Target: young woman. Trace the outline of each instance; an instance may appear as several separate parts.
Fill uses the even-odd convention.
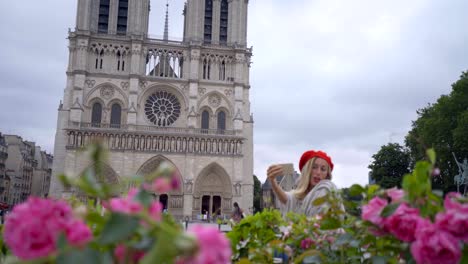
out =
[[[332,175],[331,175],[334,165],[330,157],[323,151],[308,150],[302,155],[299,162],[299,167],[301,174],[297,188],[286,193],[281,187],[276,180],[277,176],[283,175],[283,170],[281,166],[277,165],[270,166],[267,171],[267,177],[271,182],[272,188],[280,204],[281,213],[284,215],[288,212],[302,213],[308,216],[312,216],[321,212],[326,203],[318,206],[313,206],[313,201],[318,198],[322,197],[331,192],[337,190],[336,186],[331,181]]]

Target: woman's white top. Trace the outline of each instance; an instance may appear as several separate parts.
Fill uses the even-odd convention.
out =
[[[315,206],[313,205],[313,201],[328,194],[329,193],[337,190],[336,185],[329,180],[322,180],[308,193],[304,199],[300,200],[296,198],[292,191],[286,192],[287,200],[285,204],[284,204],[279,201],[280,206],[280,210],[283,216],[287,214],[288,212],[292,212],[301,214],[305,214],[307,216],[313,216],[319,214],[324,208],[329,203],[322,203],[321,205]]]

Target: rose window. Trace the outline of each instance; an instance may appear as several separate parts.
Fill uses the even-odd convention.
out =
[[[147,99],[145,103],[145,113],[147,118],[154,124],[158,126],[167,126],[173,124],[177,120],[180,115],[180,111],[181,107],[179,101],[176,96],[168,92],[164,91],[159,91],[150,95]]]

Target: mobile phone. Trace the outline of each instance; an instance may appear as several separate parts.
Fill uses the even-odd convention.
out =
[[[293,163],[286,163],[282,164],[277,164],[282,167],[284,175],[293,175],[294,173],[294,168]]]

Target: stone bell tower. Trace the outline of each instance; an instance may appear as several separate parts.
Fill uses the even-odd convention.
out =
[[[133,175],[146,174],[154,170],[163,161],[174,165],[181,176],[182,187],[178,191],[156,196],[174,216],[196,218],[202,213],[228,215],[232,208],[232,203],[237,201],[245,211],[253,206],[253,122],[250,110],[249,81],[251,50],[246,43],[248,0],[187,0],[183,11],[184,25],[183,41],[170,40],[167,27],[168,18],[166,13],[164,38],[160,39],[148,38],[148,28],[150,0],[78,0],[76,28],[69,32],[69,60],[63,100],[59,107],[54,156],[53,179],[50,194],[59,197],[65,194],[56,178],[61,173],[76,177],[91,165],[87,157],[78,150],[95,138],[101,138],[109,151],[109,159],[104,165],[106,180],[110,182],[127,182]]]

